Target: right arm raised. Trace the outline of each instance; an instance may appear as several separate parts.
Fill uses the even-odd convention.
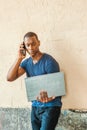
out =
[[[20,67],[21,60],[19,59],[18,58],[9,70],[7,76],[7,80],[9,81],[13,81],[17,79],[19,77],[25,73],[25,70],[24,69]]]
[[[22,52],[21,54],[21,51],[24,50],[23,45],[24,44],[21,44],[18,52],[18,55],[16,60],[9,70],[7,76],[7,81],[13,81],[17,79],[19,77],[25,73],[25,70],[24,69],[20,67],[20,64],[25,57]]]

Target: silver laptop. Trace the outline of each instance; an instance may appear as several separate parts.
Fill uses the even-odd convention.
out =
[[[54,96],[61,96],[65,95],[65,88],[64,73],[62,72],[59,72],[55,73],[47,74],[31,77],[25,78],[25,82],[26,90],[28,101],[36,100],[37,96],[39,96],[40,91],[43,90],[47,91],[48,93],[48,95],[49,97]]]

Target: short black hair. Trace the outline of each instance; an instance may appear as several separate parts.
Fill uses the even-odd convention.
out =
[[[32,32],[28,32],[25,34],[23,39],[25,39],[25,37],[31,37],[35,36],[38,41],[38,37],[36,33]]]

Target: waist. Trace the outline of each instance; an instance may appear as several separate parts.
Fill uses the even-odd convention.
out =
[[[61,107],[62,106],[61,97],[57,97],[51,101],[44,103],[36,100],[32,101],[32,106],[41,107],[52,107],[56,106],[54,107],[58,106]]]

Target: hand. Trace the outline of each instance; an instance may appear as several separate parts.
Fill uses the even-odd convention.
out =
[[[41,92],[40,90],[40,95],[39,93],[40,97],[41,98],[37,97],[37,100],[44,103],[47,102],[51,101],[56,98],[54,97],[56,96],[48,97],[48,95],[47,91],[42,90]]]
[[[19,47],[18,56],[19,58],[24,59],[26,56],[26,49],[24,48],[24,44],[22,42]]]

